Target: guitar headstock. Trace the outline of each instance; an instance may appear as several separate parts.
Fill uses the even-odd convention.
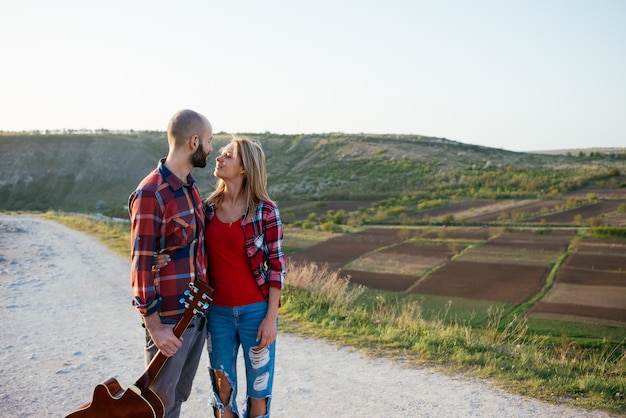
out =
[[[194,315],[199,313],[200,311],[205,310],[209,307],[209,303],[213,290],[210,286],[202,282],[191,282],[189,285],[190,288],[184,292],[186,298],[180,299],[180,303],[184,304],[187,311],[191,309]]]

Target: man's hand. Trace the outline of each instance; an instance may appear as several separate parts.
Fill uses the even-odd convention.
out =
[[[182,338],[177,338],[173,332],[174,325],[164,324],[162,323],[158,313],[154,313],[154,314],[144,317],[144,322],[151,337],[156,346],[166,357],[170,357],[174,355],[182,345]]]

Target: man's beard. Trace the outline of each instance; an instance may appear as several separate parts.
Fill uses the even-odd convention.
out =
[[[193,167],[197,167],[202,168],[206,167],[207,162],[207,158],[209,154],[210,153],[205,153],[203,149],[202,144],[200,144],[196,150],[191,156],[191,162]]]

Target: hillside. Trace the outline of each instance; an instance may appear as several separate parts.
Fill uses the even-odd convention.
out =
[[[590,158],[568,155],[547,155],[515,152],[465,144],[440,138],[402,135],[348,135],[337,133],[314,135],[278,135],[267,133],[246,135],[262,143],[268,159],[270,194],[278,201],[296,200],[303,201],[330,200],[375,201],[400,198],[412,202],[436,199],[539,197],[545,194],[574,190],[597,180],[610,178],[624,171],[624,154],[600,155]],[[0,210],[46,210],[50,209],[122,215],[127,198],[140,179],[152,169],[167,150],[165,132],[105,133],[77,134],[29,135],[3,134],[0,138]],[[214,141],[216,149],[206,168],[194,171],[204,195],[213,188],[215,181],[213,176],[214,158],[220,148],[230,139],[230,135],[218,134]]]

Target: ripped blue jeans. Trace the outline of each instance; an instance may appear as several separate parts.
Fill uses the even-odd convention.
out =
[[[232,307],[211,306],[208,315],[208,328],[207,347],[210,365],[209,367],[213,386],[212,406],[220,410],[227,408],[232,410],[241,418],[237,405],[237,355],[242,347],[245,366],[246,382],[246,406],[250,398],[267,399],[267,414],[262,417],[269,417],[272,390],[274,375],[275,353],[275,342],[257,353],[253,349],[258,345],[257,334],[259,327],[267,312],[267,302],[259,302],[254,304]],[[227,405],[223,405],[216,391],[215,375],[212,370],[217,370],[225,373],[232,389],[231,397]],[[248,407],[243,417],[248,417]]]

